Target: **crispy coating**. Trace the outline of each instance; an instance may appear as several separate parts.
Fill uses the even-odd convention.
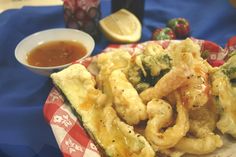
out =
[[[184,64],[185,64],[190,67],[191,67],[194,62],[194,61],[198,60],[202,60],[200,52],[200,46],[192,41],[191,39],[187,38],[186,40],[180,41],[179,42],[170,44],[165,51],[171,56],[172,60],[172,65],[178,67]]]
[[[109,82],[113,96],[114,100],[114,106],[117,112],[123,120],[124,119],[128,124],[132,125],[137,124],[139,121],[144,120],[147,118],[146,111],[146,107],[145,105],[140,98],[137,92],[130,82],[127,79],[124,73],[120,70],[114,70],[111,74],[109,78]]]
[[[169,94],[174,91],[178,88],[184,85],[187,81],[190,74],[188,69],[187,67],[179,68],[174,68],[176,67],[172,68],[170,72],[169,72],[160,79],[153,88],[149,88],[143,91],[140,95],[141,98],[145,103],[155,98],[161,98],[168,95]]]
[[[170,148],[176,145],[182,137],[184,137],[187,132],[189,129],[189,124],[188,113],[184,106],[181,103],[179,96],[177,96],[177,105],[176,103],[177,111],[177,116],[176,121],[174,126],[170,127],[169,127],[163,132],[160,130],[168,126],[173,117],[172,111],[172,107],[166,102],[160,99],[158,100],[153,100],[148,103],[147,112],[148,110],[149,119],[147,125],[145,129],[145,136],[155,150],[161,150],[165,149]]]
[[[195,109],[189,111],[190,125],[189,133],[193,136],[197,137],[199,138],[204,137],[208,134],[213,132],[215,130],[217,121],[218,120],[218,116],[214,105],[209,103],[209,104],[206,105],[199,108]]]
[[[154,98],[162,98],[168,96],[172,92],[178,90],[180,94],[182,103],[189,109],[197,108],[205,105],[209,98],[209,90],[210,86],[208,76],[209,68],[206,63],[200,56],[200,47],[188,39],[184,41],[176,44],[171,45],[164,51],[171,57],[172,61],[172,69],[166,74],[156,83],[154,87],[149,88],[140,93],[140,96],[145,103],[149,101]]]
[[[189,109],[195,109],[205,105],[208,101],[209,99],[210,85],[208,77],[208,70],[205,66],[204,62],[203,62],[200,61],[193,65],[192,69],[193,73],[189,76],[187,81],[185,85],[181,87],[179,91],[180,93],[183,104]]]
[[[59,73],[53,73],[51,76],[51,77],[56,85],[58,87],[62,90],[64,94],[66,94],[71,104],[83,104],[86,99],[88,93],[86,92],[94,90],[93,89],[96,84],[95,80],[91,74],[87,71],[85,67],[79,64],[75,64],[62,71],[58,74]],[[79,106],[75,106],[76,109]],[[77,93],[75,97],[75,92]],[[76,86],[74,85],[75,83],[76,85]],[[79,74],[79,78],[78,76]]]
[[[223,145],[220,135],[215,130],[218,128],[222,133],[226,133],[236,137],[236,61],[236,55],[229,59],[229,61],[220,68],[212,68],[206,61],[201,58],[200,47],[190,39],[186,39],[169,45],[167,49],[164,49],[159,45],[151,43],[146,45],[132,56],[124,49],[113,50],[99,55],[94,61],[95,71],[95,78],[81,65],[73,65],[61,72],[60,75],[54,74],[51,76],[56,84],[60,87],[70,102],[83,119],[84,126],[91,132],[98,142],[106,151],[106,155],[111,156],[137,156],[152,157],[156,154],[162,156],[162,154],[172,157],[179,157],[186,153],[200,155],[211,153]],[[142,124],[141,131],[133,129]]]
[[[108,97],[110,102],[112,102],[112,94],[111,89],[108,82],[109,76],[111,75],[112,71],[118,69],[122,69],[124,72],[128,67],[130,62],[131,56],[127,51],[123,50],[116,50],[118,51],[113,51],[100,54],[97,59],[97,66],[99,70],[99,71],[96,77],[97,87],[103,91]]]
[[[215,97],[215,100],[216,104],[220,110],[219,112],[220,114],[220,118],[218,122],[217,123],[217,127],[222,133],[226,133],[231,135],[236,138],[236,89],[235,85],[236,71],[236,57],[234,54],[223,66],[218,69],[213,73],[211,78],[212,80],[212,93]]]
[[[207,105],[191,111],[189,112],[190,122],[190,128],[188,133],[192,135],[190,136],[183,137],[175,146],[175,150],[176,149],[180,151],[192,154],[202,155],[203,154],[207,154],[212,152],[223,145],[223,141],[221,140],[220,136],[214,133],[213,131],[214,131],[216,127],[217,117],[216,112],[212,111],[215,109],[212,110],[210,105],[212,105],[213,104],[209,104]]]
[[[106,96],[100,91],[102,90],[95,89],[95,81],[93,77],[87,70],[85,67],[79,64],[75,64],[62,71],[55,73],[51,76],[54,82],[63,92],[69,101],[80,117],[82,121],[84,127],[91,136],[100,146],[107,156],[116,157],[128,156],[133,157],[154,157],[155,153],[150,145],[147,141],[142,135],[135,133],[133,127],[129,125],[122,121],[117,115],[112,105],[107,105]]]
[[[202,138],[195,138],[183,137],[175,146],[176,149],[187,153],[200,155],[205,154],[211,153],[212,152],[217,148],[221,147],[223,144],[222,140],[221,140],[220,136],[213,133],[212,133]]]
[[[159,156],[163,157],[161,156],[168,157],[180,157],[184,155],[186,153],[181,151],[174,149],[176,148],[172,148],[168,149],[160,150],[160,154],[162,154]]]
[[[229,78],[221,72],[219,71],[213,75],[213,80],[212,84],[213,86],[213,90],[214,94],[218,97],[216,97],[218,104],[216,105],[219,105],[221,109],[220,114],[220,119],[217,123],[217,128],[223,133],[227,133],[233,136],[234,137],[236,137],[236,92],[234,88],[234,87],[231,86]]]
[[[143,53],[145,55],[149,55],[154,56],[159,53],[162,53],[164,50],[161,45],[157,44],[147,44]]]

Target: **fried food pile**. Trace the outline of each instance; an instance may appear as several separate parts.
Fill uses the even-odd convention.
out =
[[[83,65],[75,64],[61,71],[50,75],[54,83],[63,93],[71,105],[77,112],[84,127],[106,156],[115,157],[145,157],[164,156],[179,157],[185,154],[192,154],[201,155],[210,153],[223,146],[222,134],[228,134],[236,138],[236,90],[235,86],[236,70],[236,55],[233,55],[223,66],[215,68],[208,64],[201,56],[199,45],[190,39],[171,43],[165,50],[161,46],[155,43],[145,44],[142,52],[131,54],[126,49],[118,49],[98,55],[94,63],[97,69],[97,75],[92,75]]]

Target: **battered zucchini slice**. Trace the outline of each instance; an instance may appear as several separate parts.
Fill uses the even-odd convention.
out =
[[[78,64],[74,64],[60,72],[52,74],[51,77],[55,85],[61,90],[72,106],[76,111],[80,117],[82,123],[84,127],[87,131],[90,137],[94,139],[95,143],[99,145],[107,156],[112,157],[154,157],[155,153],[150,145],[144,137],[134,132],[133,127],[127,124],[120,120],[115,111],[112,107],[112,104],[107,103],[105,95],[99,90],[95,89],[96,82],[91,74],[87,70],[84,66]]]

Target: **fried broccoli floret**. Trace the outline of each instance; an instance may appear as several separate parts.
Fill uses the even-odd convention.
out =
[[[146,52],[135,57],[129,68],[127,75],[128,80],[130,81],[139,93],[148,88],[151,86],[154,86],[159,79],[171,69],[171,58],[165,52],[149,53]]]

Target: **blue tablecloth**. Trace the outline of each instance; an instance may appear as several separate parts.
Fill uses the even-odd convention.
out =
[[[14,50],[18,42],[28,35],[41,30],[52,28],[64,27],[63,14],[63,10],[62,6],[53,6],[49,7],[25,7],[21,9],[9,10],[0,14],[0,157],[60,157],[61,155],[53,134],[50,128],[44,119],[43,114],[43,105],[52,86],[52,82],[49,78],[37,75],[29,71],[19,64],[14,57]],[[223,46],[231,36],[236,35],[236,9],[226,0],[180,0],[176,1],[170,0],[147,0],[145,3],[145,12],[144,16],[142,37],[141,41],[145,41],[150,39],[151,33],[156,27],[164,27],[168,20],[175,17],[183,17],[189,20],[191,27],[191,35],[196,38],[211,40]],[[103,37],[102,40],[97,42],[94,54],[98,53],[110,43]],[[104,17],[110,13],[110,0],[102,0],[102,13]]]

